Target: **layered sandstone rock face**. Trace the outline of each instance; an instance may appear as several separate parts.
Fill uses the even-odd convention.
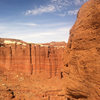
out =
[[[11,39],[0,39],[0,100],[64,100],[65,98],[64,94],[63,82],[63,76],[61,70],[63,67],[63,62],[62,57],[63,59],[63,53],[65,48],[65,44],[67,43],[58,43],[52,42],[54,43],[40,44],[29,44],[25,42],[19,40]]]
[[[29,44],[19,40],[9,39],[0,39],[0,70],[4,71],[7,70],[9,71],[10,70],[18,72],[23,72],[29,74],[34,75],[38,74],[43,73],[44,76],[48,76],[49,78],[57,76],[57,77],[59,76],[60,78],[61,70],[61,69],[63,66],[62,56],[63,54],[65,44],[64,42],[64,46],[62,45],[63,43],[61,43],[61,46],[56,46],[57,42],[54,47],[54,45],[47,44],[49,45],[45,44]]]
[[[65,63],[65,71],[64,69],[66,80],[66,95],[68,100],[100,100],[100,0],[90,0],[86,3],[85,3],[79,11],[77,17],[78,17],[75,24],[72,28],[70,32],[70,37],[68,42],[68,46],[66,50]]]

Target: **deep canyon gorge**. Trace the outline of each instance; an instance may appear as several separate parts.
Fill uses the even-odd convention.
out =
[[[77,19],[75,23],[70,31],[70,35],[68,43],[62,42],[54,42],[42,44],[27,43],[23,41],[19,40],[12,39],[0,38],[0,100],[100,100],[100,0],[89,0],[81,7],[77,15]]]

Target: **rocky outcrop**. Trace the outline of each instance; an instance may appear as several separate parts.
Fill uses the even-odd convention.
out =
[[[70,36],[67,47],[66,52],[67,52],[65,58],[65,68],[64,72],[66,83],[66,95],[68,99],[69,100],[100,100],[100,0],[89,0],[89,1],[85,3],[79,11],[77,17],[76,23],[75,24],[72,28],[70,32]]]
[[[62,57],[65,45],[65,43],[63,47],[62,45],[60,46],[53,45],[53,46],[49,44],[50,45],[44,44],[30,44],[19,40],[9,39],[0,39],[0,70],[2,71],[7,70],[11,71],[22,72],[33,75],[36,74],[34,75],[38,74],[43,73],[44,76],[48,76],[50,78],[54,76],[60,77],[61,71],[61,67],[62,69],[63,65]]]
[[[44,77],[43,79],[39,77],[40,78],[35,77],[35,74],[34,76],[30,75],[25,75],[27,74],[20,73],[13,71],[12,72],[6,71],[5,73],[1,73],[0,71],[0,100],[65,100],[65,96],[63,91],[64,87],[63,89],[63,84],[62,79],[56,77],[55,79],[54,77],[49,79],[48,79]]]
[[[85,3],[79,11],[78,13],[76,22],[72,28],[70,32],[70,37],[65,51],[65,46],[62,45],[62,43],[59,45],[54,43],[50,44],[49,43],[45,44],[29,44],[22,41],[17,40],[1,39],[0,41],[0,88],[2,89],[0,93],[0,98],[4,100],[6,100],[5,98],[7,97],[11,98],[7,100],[10,100],[12,98],[16,100],[20,99],[33,100],[87,100],[100,100],[100,46],[100,0],[89,0],[89,1]],[[40,78],[40,79],[33,77],[32,75],[40,74],[43,73],[44,77],[47,76],[51,79],[44,78],[44,79]],[[17,72],[21,72],[22,73],[11,73],[7,72],[2,74],[1,70],[2,71],[4,71],[5,70],[9,70]],[[62,59],[63,52],[65,52],[64,56],[64,67],[65,65],[63,72],[61,72],[61,68],[63,68],[63,64]],[[56,76],[65,77],[62,79],[54,78],[54,76]],[[29,74],[29,76],[25,76],[22,72],[27,73]]]

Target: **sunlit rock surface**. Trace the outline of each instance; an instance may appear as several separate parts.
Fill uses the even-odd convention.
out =
[[[67,100],[100,100],[100,0],[90,0],[86,3],[85,3],[79,11],[78,13],[76,22],[72,28],[70,32],[70,36],[68,44],[66,50],[67,53],[64,54],[66,54],[65,59],[65,68],[64,73],[65,71],[66,87],[66,94],[69,99]]]
[[[65,46],[66,43],[63,43],[59,46],[57,46],[57,43],[51,43],[54,45],[50,45],[50,42],[47,46],[47,44],[31,44],[23,42],[24,41],[9,39],[0,39],[0,70],[10,70],[18,72],[22,72],[30,74],[35,74],[33,75],[43,73],[45,75],[46,75],[51,78],[51,77],[55,76],[60,77],[61,69],[63,66],[63,59],[62,61],[63,57],[63,53]]]
[[[55,42],[43,44],[39,44],[27,43],[20,40],[10,39],[2,39],[1,37],[0,42],[0,100],[12,100],[10,99],[19,100],[60,100],[65,99],[64,91],[63,84],[63,77],[62,68],[64,67],[63,62],[63,53],[65,49],[66,43],[62,42]]]

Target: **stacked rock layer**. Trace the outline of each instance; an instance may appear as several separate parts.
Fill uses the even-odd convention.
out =
[[[56,46],[41,44],[29,44],[25,42],[19,40],[9,39],[0,39],[0,70],[4,71],[5,70],[20,72],[21,72],[33,75],[43,73],[44,77],[45,76],[51,77],[50,78],[54,76],[59,76],[59,78],[61,73],[61,69],[63,66],[63,62],[62,57],[64,49],[64,46],[60,45],[62,46],[58,46],[54,45]],[[65,43],[64,44],[65,46]]]

